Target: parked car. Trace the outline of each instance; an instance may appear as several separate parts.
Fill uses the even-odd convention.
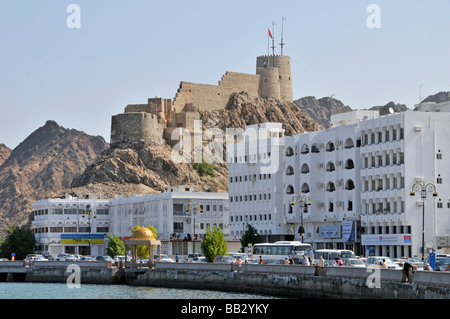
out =
[[[113,260],[116,264],[117,263],[120,261],[125,261],[125,256],[123,255],[118,255],[114,257]],[[127,262],[131,262],[132,259],[131,256],[127,256]]]
[[[366,263],[367,267],[371,267],[378,266],[383,262],[383,259],[385,261],[389,269],[402,269],[402,267],[395,263],[394,263],[390,257],[382,256],[371,256],[367,258],[367,262]]]
[[[66,261],[67,258],[71,259],[69,258],[73,257],[73,255],[65,253],[61,253],[57,255],[56,260],[59,261]]]
[[[231,256],[225,255],[220,255],[215,257],[213,262],[216,263],[233,263],[235,262],[235,258]]]
[[[94,261],[95,259],[94,257],[88,256],[83,256],[79,258],[79,261]]]
[[[435,271],[444,271],[449,265],[450,267],[450,257],[436,257],[435,260]],[[425,264],[429,264],[429,258],[428,256],[425,260]]]
[[[366,268],[366,263],[362,260],[358,258],[347,258],[349,259],[344,259],[343,266],[354,267]]]
[[[192,262],[194,258],[199,257],[204,257],[204,255],[200,253],[201,254],[197,253],[194,253],[196,254],[190,253],[192,254],[188,254],[187,262]]]
[[[42,255],[38,254],[28,254],[25,259],[27,261],[48,261],[48,259],[44,258]]]
[[[95,259],[95,261],[99,261],[114,262],[114,260],[109,256],[96,256]]]
[[[193,257],[192,263],[205,263],[207,262],[205,257],[195,257],[194,259]]]
[[[159,261],[159,254],[155,254],[154,257],[154,261],[169,262],[175,262],[175,260],[171,258],[167,255],[165,254],[161,254],[161,258]]]

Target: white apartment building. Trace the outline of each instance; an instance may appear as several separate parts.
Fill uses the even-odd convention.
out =
[[[162,245],[162,252],[169,255],[186,255],[193,252],[201,253],[200,243],[208,228],[212,230],[214,226],[221,229],[225,235],[229,234],[228,222],[229,214],[228,193],[200,192],[195,192],[193,187],[189,186],[170,187],[166,193],[144,195],[111,200],[110,207],[111,228],[110,232],[125,240],[130,238],[133,227],[138,225],[143,226],[151,225],[156,228],[158,238]],[[229,251],[240,248],[240,242],[226,236]]]
[[[34,219],[32,223],[35,233],[37,250],[46,251],[53,255],[61,253],[66,253],[97,256],[105,254],[108,236],[113,234],[125,241],[131,237],[133,227],[151,225],[156,228],[158,237],[162,244],[162,253],[173,255],[177,254],[184,255],[194,252],[200,253],[200,242],[209,226],[211,230],[215,226],[221,229],[227,236],[229,251],[237,251],[240,247],[240,242],[232,240],[229,236],[228,219],[228,193],[215,193],[195,192],[192,186],[179,186],[169,188],[167,192],[163,193],[112,199],[101,199],[93,195],[75,198],[68,196],[62,199],[49,199],[38,201],[33,204],[34,214]],[[89,204],[91,209],[91,215],[86,214],[85,210]]]
[[[272,241],[294,238],[286,233],[285,217],[283,204],[284,200],[284,170],[283,166],[284,150],[284,131],[280,123],[262,123],[264,124],[247,126],[243,134],[244,140],[238,143],[227,146],[227,153],[230,212],[229,226],[231,236],[237,240],[241,238],[249,224],[256,228],[265,241]]]
[[[47,251],[52,255],[56,256],[60,253],[65,253],[97,256],[105,254],[105,241],[109,233],[110,225],[109,208],[110,200],[101,199],[99,196],[90,194],[86,196],[60,198],[40,200],[33,203],[34,215],[33,225],[36,241],[36,248],[40,251]],[[90,207],[90,211],[85,210]]]
[[[450,220],[450,163],[447,159],[450,149],[450,103],[423,103],[418,110],[381,116],[376,111],[356,111],[332,116],[333,128],[286,137],[279,144],[280,150],[279,169],[265,179],[259,176],[260,163],[250,163],[249,153],[252,149],[247,142],[228,148],[230,209],[230,233],[240,238],[248,222],[262,235],[267,235],[266,240],[290,239],[301,240],[301,227],[303,222],[303,241],[310,243],[315,248],[353,249],[357,255],[380,255],[394,257],[422,257],[422,245],[426,251],[449,252]],[[414,197],[410,194],[415,182],[435,184],[437,194],[428,191],[423,211],[421,191],[416,191]],[[311,204],[303,214],[298,203],[291,207],[294,195],[309,195]],[[266,194],[266,200],[260,200],[260,195]],[[265,155],[259,152],[259,159]]]

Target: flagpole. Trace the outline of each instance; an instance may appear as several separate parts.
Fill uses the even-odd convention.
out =
[[[267,48],[268,52],[267,56],[268,58],[267,67],[270,67],[270,28],[268,28],[268,32],[269,30],[267,37]]]

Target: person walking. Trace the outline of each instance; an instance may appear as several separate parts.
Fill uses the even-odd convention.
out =
[[[322,267],[326,266],[325,265],[324,261],[323,256],[320,256],[318,264],[318,266]]]
[[[259,264],[263,264],[263,260],[261,255],[259,258]]]
[[[403,271],[402,282],[409,282],[412,284],[414,283],[412,277],[413,275],[412,266],[409,262],[405,262],[403,266]]]

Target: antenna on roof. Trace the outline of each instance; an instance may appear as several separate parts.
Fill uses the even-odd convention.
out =
[[[283,41],[284,26],[284,22],[286,19],[286,17],[282,17],[282,24],[281,39],[281,44],[280,42],[281,50],[281,56],[283,56],[283,47],[285,44]]]

